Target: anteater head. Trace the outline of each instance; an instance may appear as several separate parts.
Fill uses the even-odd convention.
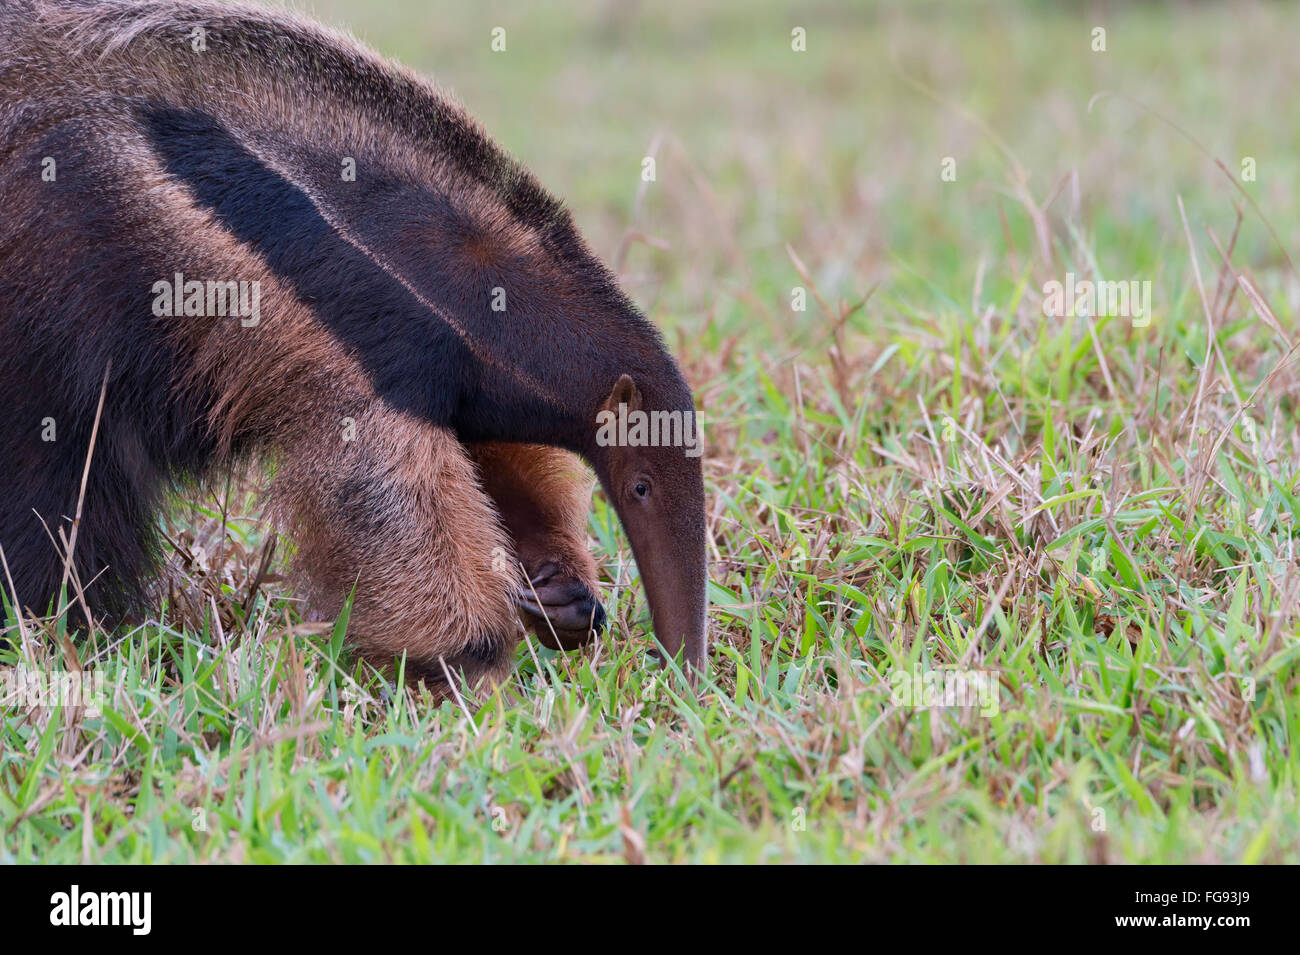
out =
[[[704,672],[707,646],[707,556],[705,544],[705,504],[701,463],[702,437],[689,389],[674,368],[656,377],[638,382],[631,374],[621,374],[594,415],[595,428],[586,452],[628,535],[644,584],[657,637],[669,658],[678,658],[691,676]]]

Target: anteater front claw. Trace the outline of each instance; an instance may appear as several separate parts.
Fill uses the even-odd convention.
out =
[[[555,650],[575,650],[586,644],[602,631],[606,623],[607,615],[599,600],[583,582],[574,577],[554,572],[547,574],[545,568],[526,585],[520,587],[515,598],[515,604],[543,645]]]

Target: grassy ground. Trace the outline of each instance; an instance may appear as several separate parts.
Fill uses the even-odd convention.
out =
[[[590,528],[605,569],[613,633],[576,657],[521,647],[515,681],[471,711],[386,687],[347,655],[341,626],[306,627],[272,573],[252,599],[264,533],[247,496],[218,494],[178,507],[171,521],[173,594],[150,625],[83,646],[113,687],[101,718],[70,709],[0,712],[0,861],[823,861],[1278,862],[1300,857],[1300,628],[1296,550],[1300,512],[1298,313],[1300,125],[1293,120],[1300,13],[1286,5],[1011,5],[590,3],[573,12],[538,4],[372,4],[335,0],[314,9],[453,89],[497,137],[568,201],[589,237],[671,339],[693,383],[708,427],[715,683],[697,703],[649,665],[645,599],[614,516],[598,498]],[[1044,317],[1043,284],[1067,276],[1152,282],[1152,319]],[[898,674],[958,672],[998,688],[989,707],[902,699]],[[65,652],[29,621],[29,666],[55,667]],[[506,28],[506,52],[489,49],[494,26]],[[641,182],[642,157],[654,155],[656,181]],[[807,51],[790,49],[796,26],[807,30]],[[1093,51],[1093,27],[1106,28],[1106,51]]]

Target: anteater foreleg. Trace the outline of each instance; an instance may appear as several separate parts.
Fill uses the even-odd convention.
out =
[[[553,649],[576,649],[602,630],[607,617],[599,599],[596,566],[587,545],[587,522],[593,480],[577,456],[550,446],[478,442],[470,447],[484,487],[494,502],[509,533],[522,567],[516,601],[522,620],[545,645]]]
[[[297,566],[313,595],[315,608],[332,617],[355,585],[349,632],[369,661],[386,666],[405,653],[407,673],[445,690],[449,673],[469,685],[499,682],[506,676],[522,633],[513,604],[515,578],[509,573],[511,548],[492,504],[478,483],[473,463],[465,449],[450,433],[373,401],[339,428],[334,421],[324,422],[319,434],[306,436],[287,450],[272,492],[273,509],[298,545]]]

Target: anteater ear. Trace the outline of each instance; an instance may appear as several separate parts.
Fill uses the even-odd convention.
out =
[[[640,410],[642,405],[641,395],[632,378],[628,374],[624,374],[618,379],[605,402],[605,408],[616,413],[620,405],[627,405],[629,411]]]

